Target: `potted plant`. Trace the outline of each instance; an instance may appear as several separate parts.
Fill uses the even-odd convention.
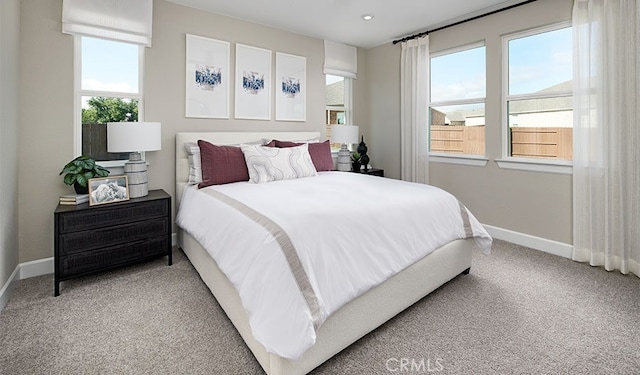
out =
[[[357,152],[356,152],[351,155],[352,165],[353,172],[354,171],[360,171],[361,165],[361,155]]]
[[[67,185],[73,185],[76,193],[79,194],[88,194],[88,180],[95,177],[105,177],[110,173],[107,169],[95,163],[95,160],[87,156],[82,155],[74,159],[65,165],[63,169],[60,173],[60,175],[64,174],[63,182]]]

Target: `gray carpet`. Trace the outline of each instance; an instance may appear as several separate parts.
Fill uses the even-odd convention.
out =
[[[313,374],[379,374],[402,373],[489,374],[640,374],[640,279],[632,275],[626,276],[500,241],[495,241],[492,254],[487,257],[475,253],[471,273],[459,276],[316,369]],[[168,267],[163,259],[61,283],[61,296],[53,298],[53,276],[49,275],[23,280],[0,315],[0,374],[240,374],[262,373],[261,368],[182,252],[174,248],[174,266]]]

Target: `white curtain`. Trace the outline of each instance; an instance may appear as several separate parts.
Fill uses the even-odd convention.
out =
[[[573,11],[574,55],[574,149],[573,182],[574,216],[574,244],[573,259],[611,270],[616,269],[625,274],[630,272],[640,276],[640,8],[637,0],[575,0]]]
[[[424,183],[428,183],[428,143],[429,139],[428,124],[429,86],[429,36],[411,40],[402,43],[401,63],[401,180]]]

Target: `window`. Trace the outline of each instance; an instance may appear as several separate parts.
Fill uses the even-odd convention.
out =
[[[339,76],[330,75],[326,74],[326,135],[327,139],[331,139],[331,125],[338,124],[351,124],[351,78],[347,78]],[[339,150],[341,146],[340,144],[332,144],[332,149]]]
[[[76,154],[88,155],[99,161],[124,160],[128,159],[128,154],[108,153],[106,142],[106,122],[138,121],[141,117],[142,87],[143,46],[95,38],[77,36],[75,40],[76,56],[76,111],[75,115],[76,129]]]
[[[430,153],[485,155],[485,112],[486,80],[485,45],[481,43],[454,49],[431,55],[430,62],[430,96],[429,113],[430,135]]]
[[[572,160],[573,113],[572,105],[572,30],[565,23],[516,34],[505,37],[503,43],[506,60],[504,106],[503,118],[506,123],[506,136],[505,155],[516,158],[529,158],[567,160]]]

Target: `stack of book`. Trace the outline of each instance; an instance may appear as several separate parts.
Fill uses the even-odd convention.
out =
[[[59,203],[63,205],[78,205],[83,203],[87,203],[89,200],[89,195],[87,194],[71,194],[67,195],[64,195],[60,196],[60,200]]]

